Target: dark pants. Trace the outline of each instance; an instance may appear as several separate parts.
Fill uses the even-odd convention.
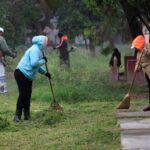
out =
[[[62,52],[60,49],[60,57],[59,55],[60,59],[60,66],[63,65],[64,65],[68,68],[70,68],[70,63],[69,56],[69,52],[67,51],[62,50]]]
[[[32,90],[32,81],[25,77],[19,69],[16,69],[14,73],[14,76],[18,86],[19,94],[16,106],[16,115],[20,115],[21,116],[23,108],[24,110],[24,115],[30,115],[30,102]]]
[[[60,57],[60,66],[63,65],[64,65],[68,68],[70,68],[70,63],[68,58],[68,60],[66,59],[61,59]]]
[[[145,72],[145,77],[148,85],[149,93],[149,105],[150,103],[150,80],[147,74]]]

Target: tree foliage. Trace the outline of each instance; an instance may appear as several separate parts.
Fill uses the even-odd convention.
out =
[[[112,41],[118,34],[123,33],[127,30],[127,20],[129,25],[132,37],[134,37],[138,34],[142,34],[140,23],[139,25],[139,20],[150,30],[149,24],[150,18],[150,5],[149,0],[82,0],[80,1],[72,0],[24,0],[24,1],[20,0],[0,0],[0,24],[5,28],[5,32],[9,42],[13,43],[18,44],[23,42],[26,34],[26,30],[30,25],[34,29],[36,29],[39,21],[43,14],[50,16],[56,15],[59,19],[59,28],[68,35],[72,38],[77,34],[82,33],[86,36],[90,37],[95,43],[97,42],[99,43],[108,40]]]
[[[1,13],[0,11],[1,18],[0,22],[1,24],[5,29],[6,36],[8,41],[11,45],[15,45],[23,43],[25,39],[26,29],[29,24],[32,24],[32,22],[36,22],[42,15],[42,13],[38,4],[36,0],[23,0],[25,1],[19,0],[14,0],[12,3],[12,0],[1,0],[1,6],[0,4]]]
[[[58,16],[59,22],[58,27],[59,25],[60,30],[64,32],[69,35],[70,35],[70,38],[72,38],[76,35],[82,33],[83,33],[84,27],[85,29],[88,25],[89,27],[90,21],[88,16],[88,12],[90,12],[85,8],[85,4],[81,1],[69,0],[65,0],[65,2],[61,3],[61,5],[54,15]]]
[[[94,1],[87,0],[83,0],[87,5],[89,8],[96,12],[98,11],[96,10],[106,13],[107,16],[112,15],[114,14],[112,10],[118,10],[117,7],[121,8],[124,12],[128,21],[129,26],[130,28],[131,34],[133,38],[139,34],[142,34],[141,25],[140,27],[141,22],[146,26],[149,31],[150,31],[149,23],[150,19],[150,5],[149,0],[92,0]],[[140,23],[139,25],[139,21],[140,19]]]
[[[64,3],[60,0],[39,0],[40,5],[42,9],[46,14],[50,14],[54,12],[52,11],[54,11],[62,4],[60,3]]]

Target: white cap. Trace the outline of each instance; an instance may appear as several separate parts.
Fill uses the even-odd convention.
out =
[[[1,26],[0,28],[0,32],[3,32],[4,34],[4,30]]]

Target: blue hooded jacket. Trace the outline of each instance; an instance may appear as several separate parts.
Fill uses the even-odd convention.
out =
[[[25,53],[19,63],[17,67],[29,80],[31,80],[35,79],[37,72],[42,73],[40,74],[45,74],[46,72],[45,68],[41,67],[46,63],[45,60],[44,58],[43,60],[43,54],[42,52],[46,42],[46,36],[40,35],[38,36],[36,36],[32,38],[32,44],[33,44]]]

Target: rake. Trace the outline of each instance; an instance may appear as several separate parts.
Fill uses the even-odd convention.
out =
[[[134,83],[137,72],[136,70],[134,73],[134,74],[130,87],[127,94],[125,95],[122,101],[118,104],[117,109],[129,109],[130,108],[130,104],[131,96],[130,97],[131,90],[133,86],[133,82]],[[139,60],[137,67],[139,67],[141,60],[142,57],[144,52],[142,52],[142,53]]]
[[[62,108],[58,102],[57,102],[55,97],[53,88],[52,83],[50,78],[48,78],[51,92],[52,94],[52,100],[51,105],[52,109],[56,110],[57,111],[61,111],[62,109]],[[47,72],[49,72],[47,63],[45,63],[45,67]],[[45,57],[44,52],[43,53],[43,57]]]

